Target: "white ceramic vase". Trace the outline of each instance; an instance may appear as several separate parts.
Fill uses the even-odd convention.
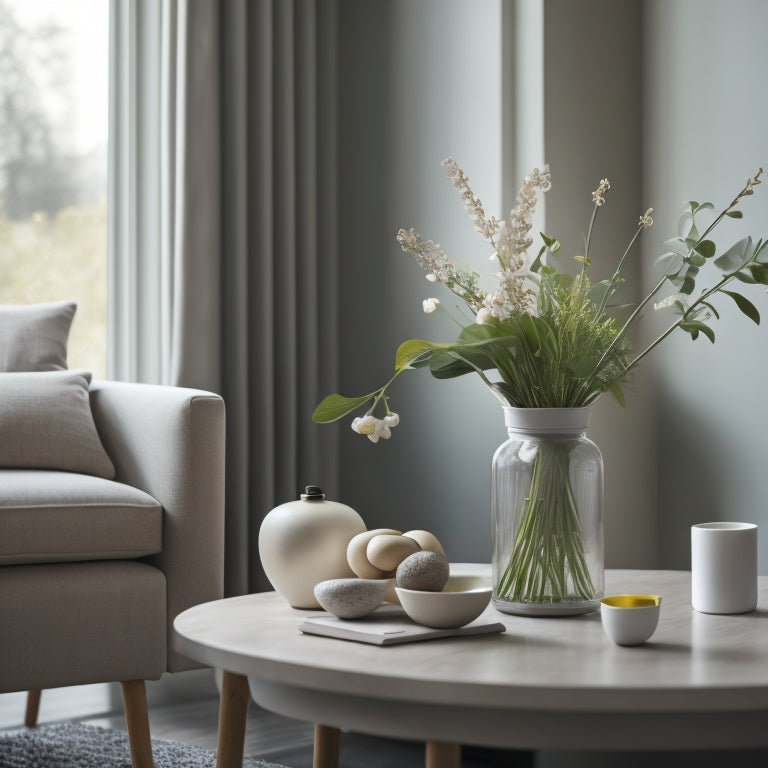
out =
[[[296,501],[285,503],[271,510],[263,520],[259,533],[258,545],[262,566],[273,587],[294,608],[320,608],[314,593],[315,585],[325,580],[355,576],[348,564],[346,552],[350,539],[367,529],[358,513],[349,506],[326,499],[322,489],[309,485]]]

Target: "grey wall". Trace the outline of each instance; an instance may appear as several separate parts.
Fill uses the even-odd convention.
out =
[[[441,242],[459,264],[475,263],[479,270],[488,270],[487,254],[439,162],[450,153],[462,164],[489,211],[499,211],[501,190],[501,59],[500,2],[457,0],[367,0],[342,0],[340,7],[340,218],[342,382],[345,394],[364,394],[383,384],[391,374],[398,343],[413,336],[448,341],[455,337],[455,326],[444,316],[423,314],[422,299],[435,295],[450,308],[456,303],[448,291],[427,281],[410,255],[402,253],[394,237],[399,227],[413,227],[422,235]],[[407,372],[393,388],[391,405],[402,417],[390,440],[373,444],[350,430],[348,418],[330,428],[340,429],[342,479],[337,498],[357,509],[369,527],[426,528],[439,537],[452,561],[490,559],[490,464],[494,449],[506,436],[500,407],[479,380],[434,381],[426,371]]]
[[[712,0],[651,1],[645,4],[644,76],[644,196],[657,210],[643,261],[650,267],[664,239],[674,235],[681,202],[691,199],[713,201],[721,210],[760,166],[768,167],[768,100],[766,96],[768,57],[764,31],[768,28],[768,4],[760,0],[723,3]],[[768,376],[768,326],[757,327],[741,315],[729,300],[717,303],[723,318],[713,326],[718,337],[714,348],[703,338],[693,343],[686,334],[673,334],[655,357],[657,407],[657,453],[660,566],[687,569],[690,565],[690,524],[713,520],[753,521],[761,525],[759,572],[768,574],[768,474],[765,461],[768,420],[765,405],[765,383]],[[745,234],[768,237],[768,186],[764,185],[743,206],[745,219],[722,226],[720,241],[726,246]],[[753,287],[747,293],[768,319],[768,302],[764,288]],[[658,326],[659,317],[648,317],[647,332]]]

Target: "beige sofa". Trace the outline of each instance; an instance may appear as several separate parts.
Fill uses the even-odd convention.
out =
[[[143,681],[196,666],[169,648],[174,617],[189,606],[222,597],[224,517],[224,403],[218,395],[191,389],[101,381],[86,386],[95,428],[114,469],[113,477],[32,466],[0,468],[0,691],[30,690],[108,681],[122,681],[134,766],[152,765]],[[0,447],[0,467],[16,463],[14,457],[25,453],[26,429],[18,446]],[[17,385],[14,374],[5,373],[1,381]],[[0,389],[0,398],[19,396]]]

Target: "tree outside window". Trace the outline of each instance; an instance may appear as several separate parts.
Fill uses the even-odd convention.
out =
[[[0,0],[0,304],[26,304],[68,299],[77,300],[78,309],[70,337],[69,368],[87,369],[102,378],[106,373],[107,165],[108,108],[108,0]]]

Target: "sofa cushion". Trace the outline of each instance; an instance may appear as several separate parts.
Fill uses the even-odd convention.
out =
[[[152,496],[131,486],[92,476],[65,472],[37,470],[3,469],[0,473],[0,565],[115,559],[131,559],[157,553],[162,549],[162,507]]]
[[[70,301],[34,305],[0,306],[0,371],[6,372],[17,371],[38,371],[63,370],[67,368],[67,343],[70,329],[76,309],[76,303]]]
[[[99,438],[91,412],[88,387],[91,379],[91,373],[70,371],[0,373],[0,468],[26,468],[53,469],[84,473],[112,479],[116,472]]]

